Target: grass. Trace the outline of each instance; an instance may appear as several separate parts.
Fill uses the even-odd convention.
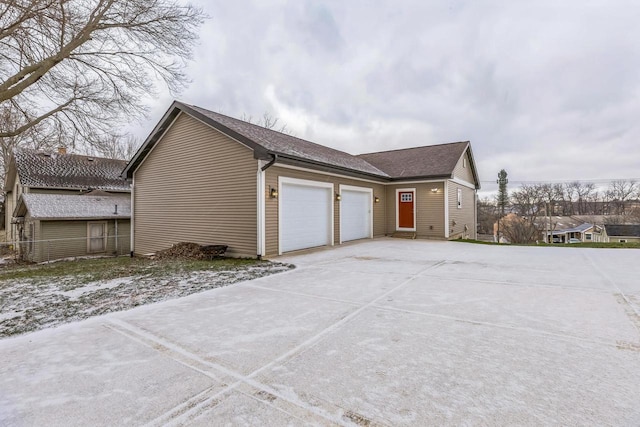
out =
[[[138,306],[177,298],[289,270],[295,267],[290,264],[249,259],[222,258],[206,261],[178,259],[166,260],[153,260],[142,258],[119,257],[55,262],[50,264],[7,266],[0,270],[0,338],[32,331],[112,312],[127,310]]]
[[[160,277],[178,273],[194,271],[214,271],[246,267],[258,264],[264,261],[249,259],[227,258],[219,258],[211,261],[187,260],[167,260],[157,261],[144,258],[116,257],[112,258],[82,259],[71,261],[61,261],[48,264],[22,265],[0,269],[0,282],[13,279],[24,280],[52,279],[71,276],[79,283],[86,283],[99,280],[107,280],[132,276],[145,276]]]
[[[514,246],[529,246],[552,247],[593,248],[615,248],[636,249],[640,249],[640,242],[626,242],[628,243],[614,242],[607,243],[601,242],[586,242],[570,244],[558,243],[553,244],[543,243],[533,243],[511,244],[500,244],[495,242],[491,242],[468,239],[459,239],[454,241],[469,243],[489,245]]]

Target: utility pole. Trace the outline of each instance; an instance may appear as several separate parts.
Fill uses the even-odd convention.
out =
[[[508,201],[507,183],[508,185],[507,173],[503,168],[498,175],[498,180],[495,182],[499,185],[498,194],[498,206],[500,211],[497,223],[497,238],[499,244],[500,242],[500,219],[504,216],[504,212],[505,206]]]

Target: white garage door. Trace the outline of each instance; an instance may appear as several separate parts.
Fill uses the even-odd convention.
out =
[[[341,242],[366,238],[371,238],[371,228],[372,222],[371,208],[372,196],[370,190],[361,191],[345,188],[341,188],[340,216],[341,238]]]
[[[282,182],[280,197],[280,251],[285,252],[331,244],[331,222],[333,194],[332,187],[322,186],[325,183],[317,183],[321,186],[314,186],[309,180],[310,185],[304,185],[288,182]]]

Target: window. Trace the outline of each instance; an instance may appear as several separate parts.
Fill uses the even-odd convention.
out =
[[[411,193],[401,193],[400,197],[400,201],[403,202],[412,202],[412,198],[413,194]]]
[[[466,157],[464,157],[463,160],[463,168],[466,168],[467,166]]]
[[[100,222],[87,222],[87,253],[98,253],[106,251],[107,243],[107,224],[105,220]]]
[[[623,243],[627,243],[627,239],[619,239],[619,242]]]
[[[586,235],[585,233],[585,240],[592,240],[592,234],[587,233]]]
[[[458,188],[460,189],[457,189],[457,208],[460,209],[462,208],[462,189]]]

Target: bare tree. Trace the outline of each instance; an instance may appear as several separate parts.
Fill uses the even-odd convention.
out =
[[[56,148],[57,142],[51,133],[47,131],[47,127],[36,125],[20,134],[12,137],[0,138],[0,185],[4,186],[4,181],[7,167],[14,149],[17,147],[25,147],[35,149],[51,149]],[[0,132],[15,126],[16,121],[20,120],[11,109],[7,109],[0,106]]]
[[[567,184],[571,189],[571,195],[575,194],[577,206],[577,215],[595,214],[595,212],[588,210],[588,204],[591,199],[595,191],[595,183],[587,183],[576,181],[571,183]]]
[[[182,5],[172,0],[126,0],[0,0],[0,107],[17,119],[0,131],[0,138],[13,138],[21,135],[37,126],[45,127],[47,132],[58,134],[60,142],[72,146],[79,140],[94,142],[114,132],[123,123],[142,116],[147,112],[143,102],[145,96],[155,93],[158,87],[156,82],[163,80],[172,92],[183,87],[187,80],[183,70],[197,36],[197,30],[205,17],[201,9],[188,5]]]
[[[130,160],[141,145],[141,141],[131,135],[118,136],[116,135],[109,135],[90,147],[85,147],[84,152],[86,154],[115,159]]]
[[[255,124],[259,126],[279,132],[284,133],[291,134],[287,127],[287,124],[284,123],[280,124],[280,117],[274,117],[270,112],[265,112],[261,118],[255,121],[251,115],[243,114],[240,119],[249,123]]]
[[[495,200],[488,197],[482,199],[478,199],[477,214],[478,212],[478,232],[481,234],[494,234],[493,227],[499,217],[499,210]]]
[[[626,205],[629,200],[635,197],[638,190],[637,182],[633,180],[616,180],[611,183],[608,190],[616,215],[625,215],[626,211]]]
[[[504,234],[513,243],[526,243],[534,241],[539,237],[538,220],[545,211],[545,206],[550,195],[553,195],[553,186],[546,184],[523,184],[520,188],[512,192],[511,197],[511,204],[515,212],[517,220],[505,222]]]

